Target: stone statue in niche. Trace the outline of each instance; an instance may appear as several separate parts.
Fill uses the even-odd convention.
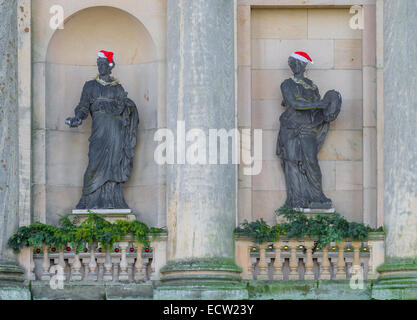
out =
[[[110,75],[115,65],[113,58],[113,53],[102,50],[98,54],[97,64],[99,73],[95,79],[85,83],[79,104],[75,109],[75,116],[67,119],[65,123],[71,127],[77,127],[81,125],[83,120],[87,118],[90,112],[92,119],[92,132],[89,142],[89,161],[84,177],[82,196],[76,208],[81,209],[129,209],[123,195],[123,184],[128,181],[133,167],[134,149],[136,145],[139,120],[137,108],[134,102],[127,97],[127,93],[119,82]]]
[[[282,106],[286,108],[280,118],[280,131],[278,136],[276,153],[280,158],[285,177],[287,193],[286,205],[294,208],[327,209],[332,208],[332,201],[324,195],[322,188],[322,176],[318,160],[318,154],[324,142],[329,129],[330,122],[336,119],[341,109],[342,99],[340,93],[334,90],[327,91],[322,100],[316,85],[309,79],[304,76],[307,64],[313,62],[306,52],[294,52],[289,58],[288,63],[294,75],[293,77],[284,81],[281,85],[283,99]]]

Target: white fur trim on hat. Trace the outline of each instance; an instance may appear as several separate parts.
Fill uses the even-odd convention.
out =
[[[314,64],[314,62],[309,60],[306,58],[298,54],[294,53],[292,53],[291,56],[292,57],[301,61],[306,62],[304,63],[309,63]]]

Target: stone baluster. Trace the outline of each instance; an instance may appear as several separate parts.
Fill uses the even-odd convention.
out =
[[[119,279],[119,272],[120,256],[118,253],[117,256],[112,257],[113,267],[113,281],[118,281]]]
[[[344,256],[344,252],[345,242],[342,242],[337,244],[338,250],[337,269],[336,278],[337,280],[346,279],[345,264]]]
[[[113,277],[112,270],[113,263],[112,265],[111,257],[110,248],[106,248],[106,253],[104,267],[103,281],[112,281]]]
[[[96,248],[96,244],[94,243],[92,243],[89,251],[90,255],[89,267],[88,280],[93,281],[97,281],[98,277],[97,276],[97,265],[95,253]]]
[[[148,255],[144,260],[145,279],[145,281],[148,281],[150,279],[152,270],[152,260]]]
[[[254,274],[256,266],[257,260],[257,259],[252,257],[251,254],[252,250],[252,246],[249,246],[248,251],[249,252],[248,257],[248,263],[247,268],[249,277],[249,281],[250,280],[254,279]]]
[[[125,241],[123,241],[119,243],[119,244],[121,251],[120,271],[119,276],[119,281],[128,281],[128,265],[127,258],[126,253],[127,255],[127,250],[129,243]]]
[[[82,264],[84,268],[84,275],[83,279],[86,280],[88,280],[89,268],[89,266],[90,258],[86,257],[81,258]]]
[[[330,244],[326,244],[322,249],[322,259],[321,270],[320,279],[323,280],[330,280],[331,278],[330,267],[329,254],[329,250]]]
[[[290,269],[289,280],[299,280],[298,266],[297,249],[297,241],[292,240],[290,241],[289,242],[288,246],[290,249],[290,260],[289,265]]]
[[[373,243],[369,242],[367,244],[369,252],[368,265],[367,280],[370,279],[375,279],[375,275],[373,271],[373,253],[374,255],[372,244]]]
[[[49,271],[50,265],[49,252],[49,246],[45,244],[43,244],[43,258],[42,267],[43,271],[41,276],[41,280],[47,281],[51,279]]]
[[[135,257],[128,256],[127,260],[128,262],[128,281],[130,282],[134,281],[134,271]]]
[[[305,269],[306,267],[304,278],[306,280],[314,280],[314,276],[313,269],[314,266],[312,254],[313,254],[314,241],[308,240],[310,241],[305,241],[305,243],[304,245],[306,249],[306,258]]]
[[[362,243],[360,242],[352,242],[352,246],[354,251],[354,254],[352,266],[352,273],[360,273],[362,272],[361,268],[360,257],[360,249],[362,245]]]
[[[155,255],[153,254],[155,251],[153,247],[150,247],[151,251],[151,256],[149,260],[148,259],[149,275],[149,279],[147,280],[151,280],[152,278],[152,276],[155,272],[155,268],[154,259]]]
[[[72,265],[71,266],[71,281],[81,281],[82,279],[82,275],[80,271],[82,266],[79,256],[79,254],[80,253],[76,252],[75,253]]]
[[[84,273],[83,280],[88,280],[88,265],[90,262],[90,258],[84,257],[82,257],[81,260],[82,268],[84,269]]]
[[[100,253],[96,255],[96,259],[98,267],[97,270],[97,279],[98,281],[102,281],[104,276],[104,271],[105,255],[105,253],[103,257],[103,253]]]
[[[267,244],[264,243],[259,245],[260,253],[259,267],[260,271],[258,278],[258,280],[268,280],[267,264],[266,257],[266,250]]]
[[[135,266],[135,270],[136,270],[134,278],[135,281],[144,281],[144,276],[142,258],[143,244],[136,242],[135,245],[137,252],[137,256]]]
[[[58,265],[62,271],[62,278],[61,278],[64,282],[67,278],[65,272],[65,268],[66,266],[64,256],[64,247],[60,248],[58,259]],[[61,272],[60,270],[59,272]]]
[[[275,252],[274,271],[273,279],[276,280],[283,280],[282,266],[283,262],[281,259],[281,250],[282,242],[279,241],[274,243]]]
[[[360,242],[352,242],[352,246],[354,250],[353,267],[360,267],[360,249],[362,245],[362,243]]]

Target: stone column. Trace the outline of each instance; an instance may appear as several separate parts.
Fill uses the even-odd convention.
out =
[[[18,56],[17,1],[12,0],[0,2],[0,55],[0,151],[0,268],[0,299],[19,299],[30,298],[27,291],[20,287],[24,279],[24,269],[18,266],[16,255],[8,248],[7,241],[12,234],[17,231],[19,224],[19,178],[18,169],[19,158],[18,129],[18,79],[17,75],[18,65],[17,61]]]
[[[373,291],[373,297],[381,299],[400,299],[417,298],[417,140],[416,136],[417,126],[417,2],[413,0],[384,0],[384,144],[384,217],[386,232],[386,256],[385,263],[377,269],[380,274],[378,282]]]
[[[204,289],[198,292],[187,292],[187,283],[195,285],[198,280],[202,289],[209,281],[223,283],[217,287],[224,287],[224,282],[233,283],[240,278],[240,269],[235,265],[233,231],[236,221],[237,165],[232,164],[230,146],[228,164],[208,164],[209,129],[223,129],[230,130],[236,128],[235,95],[235,52],[234,47],[235,5],[233,0],[169,0],[167,11],[167,125],[176,137],[176,164],[167,166],[168,264],[161,269],[162,280],[165,285],[181,283],[182,293],[165,294],[162,289],[157,290],[156,298],[198,298],[211,297],[222,298],[216,292]],[[184,149],[185,137],[181,135],[183,120],[185,132],[196,127],[204,133],[207,144],[206,164],[188,164],[185,158],[186,150],[194,141],[187,142]]]

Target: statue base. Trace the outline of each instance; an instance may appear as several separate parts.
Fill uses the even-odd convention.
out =
[[[323,208],[321,209],[317,208],[311,209],[313,208],[294,208],[295,211],[301,212],[305,214],[306,216],[310,218],[315,217],[320,215],[322,216],[329,215],[335,213],[335,208],[329,208],[325,209]]]
[[[136,216],[133,214],[131,209],[76,209],[72,210],[72,214],[69,215],[69,217],[73,223],[77,225],[82,223],[85,219],[86,220],[89,214],[95,214],[99,216],[112,223],[116,222],[118,220],[131,221],[136,220]]]

